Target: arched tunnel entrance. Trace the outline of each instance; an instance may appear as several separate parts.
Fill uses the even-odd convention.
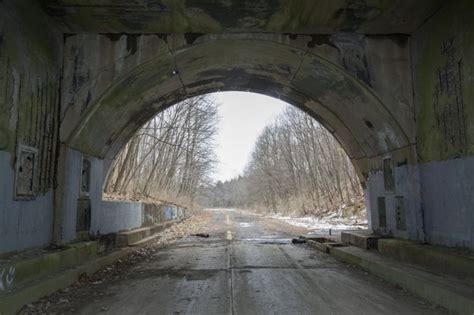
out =
[[[115,159],[104,182],[104,198],[111,200],[144,200],[185,205],[189,208],[223,208],[246,209],[250,211],[283,216],[293,215],[300,224],[322,226],[326,229],[356,229],[367,228],[367,218],[359,178],[349,158],[335,138],[312,117],[287,103],[264,95],[246,92],[219,92],[191,98],[172,106],[155,116],[137,131]],[[146,211],[147,222],[158,221],[162,215],[156,210]],[[307,216],[328,216],[334,227],[328,221],[318,225],[317,219]]]
[[[384,167],[395,182],[392,172],[395,165],[411,165],[415,158],[409,136],[389,108],[366,81],[368,73],[352,72],[338,65],[334,52],[314,53],[294,45],[273,39],[222,38],[203,36],[197,38],[191,45],[188,41],[170,51],[170,38],[155,38],[168,47],[134,65],[129,67],[124,73],[111,79],[109,69],[101,69],[94,75],[88,74],[89,82],[82,82],[82,86],[77,86],[77,74],[67,79],[65,88],[75,92],[66,95],[75,105],[71,111],[66,112],[62,129],[61,136],[67,147],[106,161],[106,171],[115,156],[137,129],[157,113],[185,99],[206,93],[229,90],[254,92],[279,98],[303,110],[324,125],[341,144],[351,160],[365,190],[370,172],[380,171]],[[412,209],[406,214],[407,228],[397,231],[394,221],[382,229],[388,232],[415,238],[423,237],[421,215],[418,210]],[[82,57],[83,44],[97,45],[97,41],[91,42],[87,36],[72,37],[67,48],[71,54],[72,67],[77,61],[75,54]],[[417,197],[410,188],[411,184],[400,183],[399,193],[411,203],[415,201]],[[370,214],[371,205],[377,202],[376,195],[366,190],[367,206]],[[413,175],[407,169],[400,173],[400,181],[413,181]],[[378,228],[378,217],[371,213],[368,220],[373,228]],[[118,40],[101,36],[101,40],[114,42]],[[374,190],[380,190],[380,182],[374,182]],[[391,194],[395,183],[387,183],[393,187],[386,190]],[[80,113],[74,108],[85,108]],[[87,63],[81,72],[87,71]],[[102,87],[95,92],[95,86]]]
[[[367,164],[369,160],[410,146],[409,139],[394,117],[373,90],[361,80],[322,57],[282,43],[241,39],[210,40],[177,50],[171,55],[158,55],[135,68],[115,82],[90,106],[72,131],[70,126],[65,125],[62,134],[68,146],[98,157],[111,159],[137,129],[159,111],[187,98],[206,93],[230,90],[255,92],[279,98],[303,110],[323,124],[341,143],[359,171],[363,182],[367,176]],[[268,58],[269,50],[274,53]]]

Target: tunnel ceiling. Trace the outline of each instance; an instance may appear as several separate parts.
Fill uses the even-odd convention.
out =
[[[217,91],[231,90],[256,92],[280,98],[306,111],[328,128],[341,143],[352,160],[365,160],[409,145],[408,138],[381,101],[362,83],[339,68],[319,57],[286,45],[262,41],[227,39],[220,40],[207,41],[177,50],[174,55],[163,54],[151,59],[133,70],[107,90],[84,115],[81,119],[81,124],[64,140],[71,147],[94,156],[113,159],[117,153],[130,138],[133,133],[158,112],[189,97]],[[268,58],[267,51],[272,51],[272,59]],[[178,65],[179,73],[174,72]]]
[[[442,5],[442,0],[281,0],[111,0],[43,0],[47,12],[58,19],[64,27],[64,31],[72,33],[91,32],[114,33],[199,33],[242,32],[261,32],[315,34],[330,34],[340,32],[354,32],[366,34],[411,34]]]

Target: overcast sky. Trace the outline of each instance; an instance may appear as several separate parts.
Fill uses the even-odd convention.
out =
[[[217,167],[214,179],[224,181],[232,178],[242,173],[247,163],[253,148],[256,139],[266,125],[272,123],[275,119],[285,108],[288,104],[280,100],[259,94],[244,92],[221,92],[213,94],[219,107],[220,122],[218,128],[216,153],[219,161]]]

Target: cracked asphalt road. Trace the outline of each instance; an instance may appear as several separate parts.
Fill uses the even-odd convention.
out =
[[[137,262],[121,272],[121,278],[105,286],[91,289],[95,291],[93,296],[73,306],[74,313],[85,314],[295,314],[436,314],[443,311],[356,268],[343,264],[332,257],[301,244],[291,244],[291,239],[306,230],[274,220],[244,212],[225,210],[213,210],[211,219],[202,232],[211,234],[209,238],[190,236],[155,252],[145,260]]]

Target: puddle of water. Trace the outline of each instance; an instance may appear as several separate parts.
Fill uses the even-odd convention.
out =
[[[233,212],[236,210],[232,208],[205,208],[204,211],[224,211]]]
[[[238,224],[240,225],[240,226],[244,228],[245,228],[249,227],[253,225],[252,223],[242,222]]]
[[[262,244],[291,244],[292,239],[280,239],[262,238],[249,238],[245,239],[241,239],[241,241],[252,242],[256,242]]]

